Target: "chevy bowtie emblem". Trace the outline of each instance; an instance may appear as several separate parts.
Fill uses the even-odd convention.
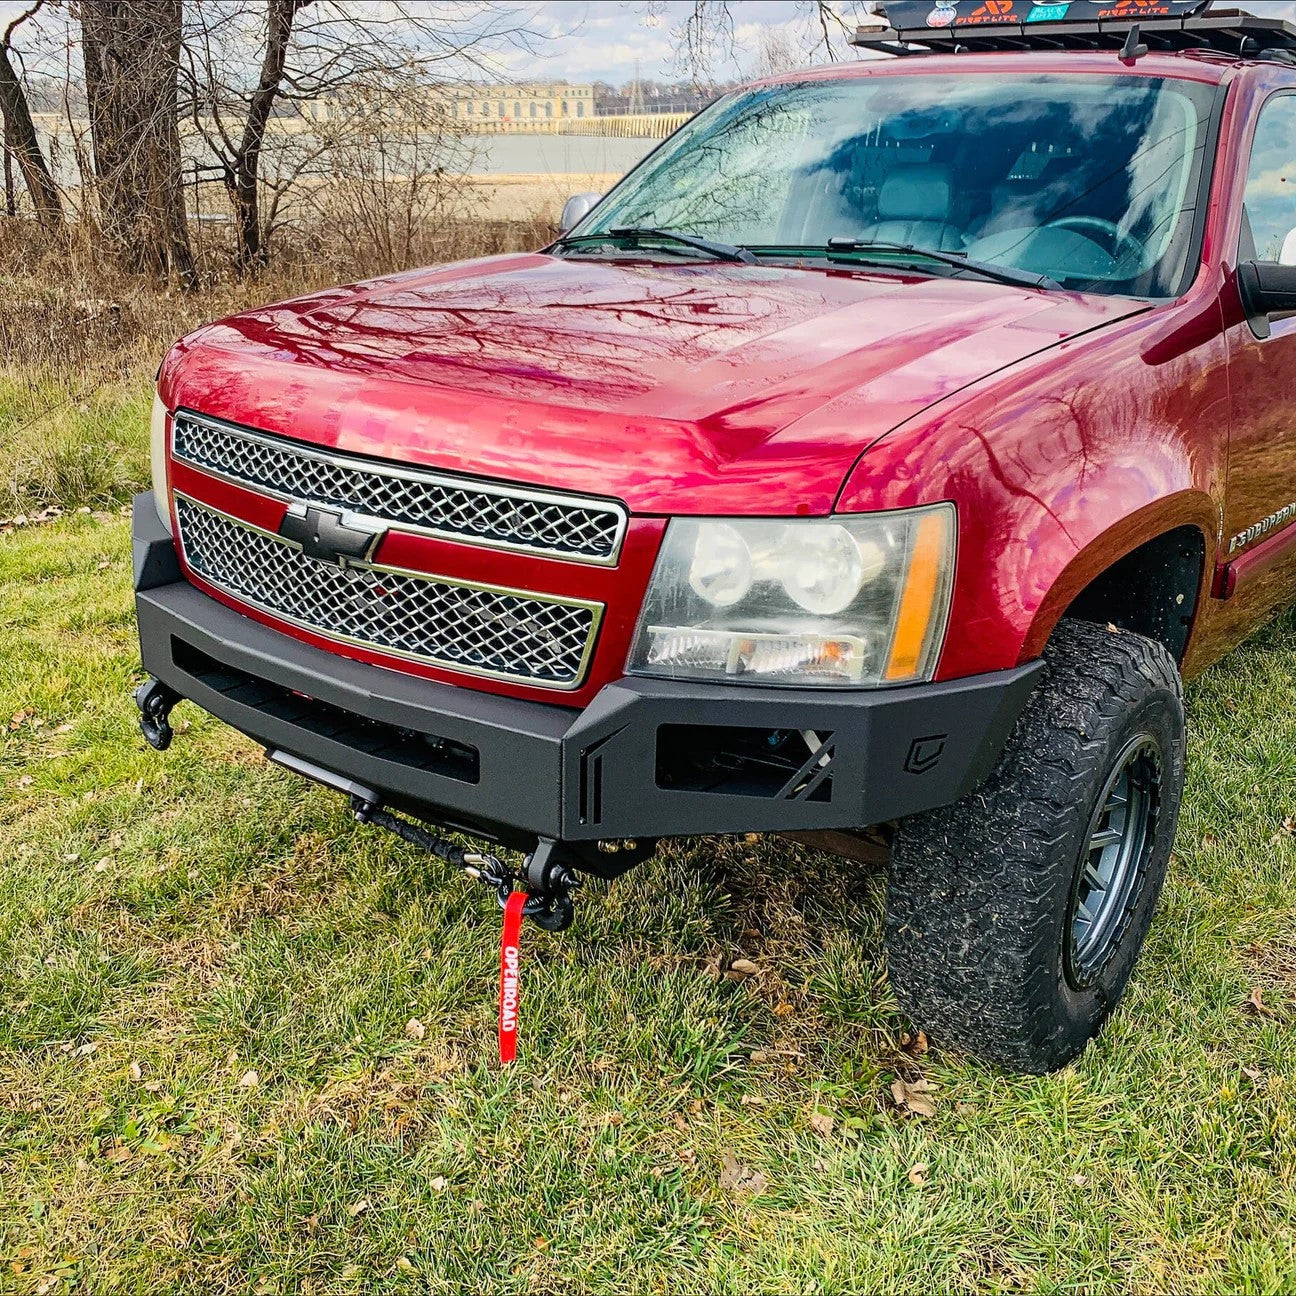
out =
[[[298,545],[307,556],[343,567],[350,561],[359,562],[369,559],[387,528],[365,524],[353,519],[344,522],[343,515],[335,511],[304,505],[292,505],[277,531],[281,537]]]

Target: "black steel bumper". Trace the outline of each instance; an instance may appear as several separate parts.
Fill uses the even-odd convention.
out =
[[[370,666],[310,646],[227,609],[181,578],[173,546],[148,495],[137,496],[133,536],[139,629],[144,667],[171,689],[264,745],[370,789],[392,807],[526,849],[542,838],[573,844],[740,831],[811,831],[865,827],[950,803],[971,790],[990,771],[1031,689],[1039,664],[946,683],[842,694],[824,690],[770,689],[628,678],[605,687],[585,710],[519,701]],[[796,755],[769,762],[734,757],[776,742]]]

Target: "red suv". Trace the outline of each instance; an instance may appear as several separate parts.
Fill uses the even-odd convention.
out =
[[[1137,28],[1096,4],[984,5],[891,5],[896,31],[862,30],[857,42],[896,55],[767,79],[725,96],[683,127],[544,250],[392,275],[223,319],[177,342],[161,368],[153,431],[155,492],[136,499],[134,539],[145,736],[164,747],[170,706],[185,697],[259,741],[278,762],[349,794],[360,813],[509,888],[509,871],[418,826],[436,825],[524,851],[530,912],[552,927],[566,925],[573,872],[613,875],[649,855],[660,837],[745,831],[796,833],[855,855],[870,840],[889,852],[887,957],[901,1005],[934,1036],[1016,1069],[1048,1070],[1077,1055],[1119,999],[1149,925],[1167,867],[1185,774],[1184,678],[1204,669],[1296,595],[1296,26],[1163,3]]]

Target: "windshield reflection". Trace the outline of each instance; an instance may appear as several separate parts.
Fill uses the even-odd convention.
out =
[[[686,233],[772,255],[820,255],[832,239],[926,249],[1047,276],[1072,289],[1156,297],[1181,293],[1192,273],[1193,218],[1202,181],[1213,87],[1167,78],[1070,74],[1021,78],[973,75],[960,82],[924,74],[783,83],[738,93],[712,106],[626,179],[575,232],[586,236],[624,227],[649,227]],[[862,247],[859,257],[880,264],[887,254]],[[933,263],[931,273],[959,273]]]

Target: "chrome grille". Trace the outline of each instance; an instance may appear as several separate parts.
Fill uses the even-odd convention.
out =
[[[457,670],[559,688],[575,688],[583,677],[603,606],[594,603],[555,600],[365,564],[334,565],[305,555],[298,546],[177,493],[176,504],[182,552],[193,571],[235,598],[325,636]]]
[[[173,416],[173,454],[177,459],[283,499],[335,506],[403,528],[477,543],[549,554],[579,561],[610,564],[616,560],[627,518],[618,505],[439,476],[400,466],[321,451],[243,429],[181,410]]]

